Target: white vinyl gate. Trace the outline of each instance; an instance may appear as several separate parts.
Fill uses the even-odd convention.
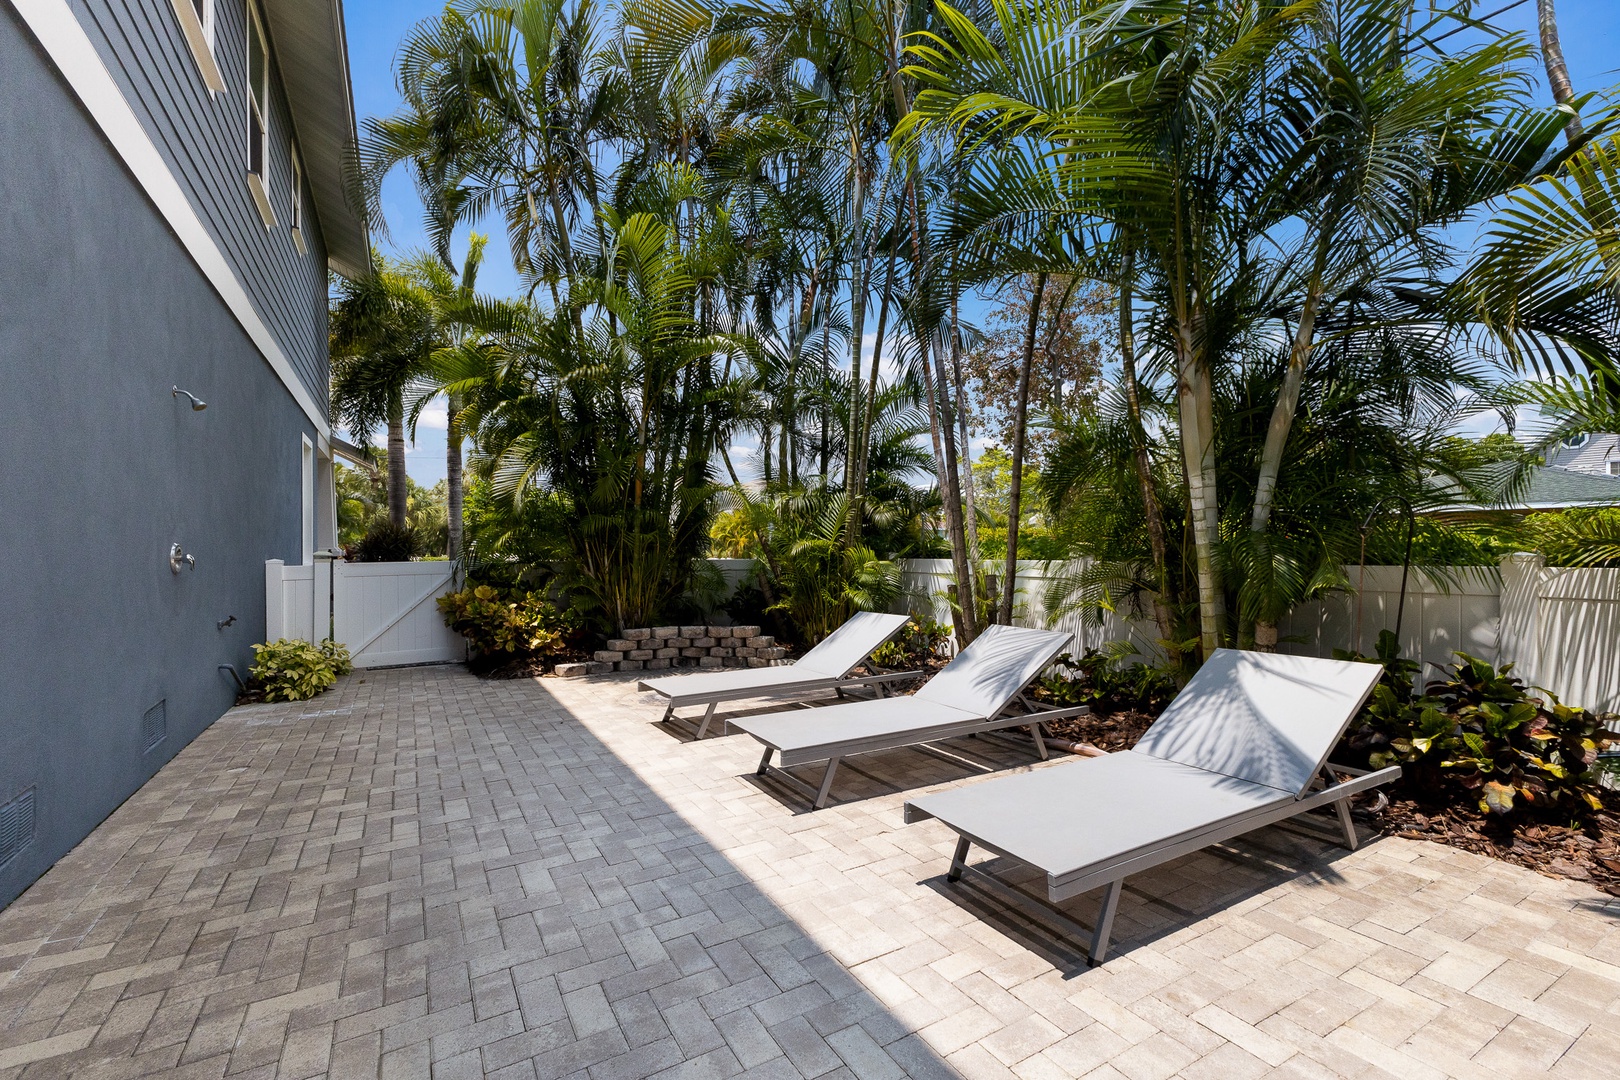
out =
[[[290,567],[275,559],[266,563],[266,640],[288,637],[318,642],[326,638],[331,625],[335,639],[348,647],[356,667],[376,667],[465,660],[465,640],[446,626],[435,600],[455,588],[453,564],[443,561],[396,563],[322,563]]]

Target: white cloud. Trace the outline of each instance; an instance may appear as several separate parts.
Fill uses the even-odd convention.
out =
[[[422,410],[417,421],[417,427],[438,430],[447,430],[448,424],[447,406],[436,399]]]

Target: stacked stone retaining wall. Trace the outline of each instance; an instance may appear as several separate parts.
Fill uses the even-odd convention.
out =
[[[739,667],[764,667],[786,660],[787,648],[777,645],[772,636],[762,635],[760,626],[732,626],[696,625],[630,629],[620,638],[608,640],[589,662],[560,664],[556,668],[557,675],[571,677],[620,671],[658,670],[682,667],[712,669]]]

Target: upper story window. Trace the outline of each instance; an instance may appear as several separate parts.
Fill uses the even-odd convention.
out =
[[[172,0],[176,16],[205,83],[212,93],[222,92],[227,88],[214,54],[215,26],[215,0]]]
[[[308,253],[303,231],[304,227],[303,167],[295,143],[289,146],[290,174],[289,206],[291,234],[295,245],[300,254]]]
[[[246,106],[248,133],[248,174],[249,186],[266,227],[273,227],[277,220],[269,195],[269,138],[268,125],[270,98],[270,67],[268,47],[257,5],[250,1],[247,5],[247,55],[248,90]]]

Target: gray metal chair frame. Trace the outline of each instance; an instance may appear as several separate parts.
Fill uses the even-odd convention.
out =
[[[811,796],[813,809],[825,808],[838,767],[846,758],[884,750],[920,746],[962,736],[989,734],[1017,728],[1027,728],[1042,761],[1049,757],[1039,723],[1090,713],[1088,707],[1037,710],[1024,695],[1024,690],[1073,639],[1066,633],[993,625],[913,697],[890,699],[894,708],[884,708],[873,702],[836,705],[789,717],[778,714],[738,719],[733,724],[765,746],[755,775],[763,777],[773,773]],[[817,761],[828,762],[817,788],[784,770]],[[865,732],[819,741],[815,736],[847,719]],[[899,715],[902,711],[926,714],[925,722],[908,722]],[[1015,700],[1023,706],[1024,713],[1007,714]],[[779,758],[774,770],[769,760],[774,752]]]
[[[637,690],[650,690],[666,698],[667,703],[659,724],[677,720],[692,726],[695,738],[700,740],[706,736],[719,704],[731,701],[754,699],[794,700],[811,693],[833,690],[842,698],[847,690],[859,687],[872,687],[878,696],[887,696],[890,683],[921,679],[924,674],[921,670],[882,672],[866,675],[849,675],[850,671],[902,631],[909,618],[905,616],[879,616],[871,621],[893,622],[884,635],[858,656],[839,662],[835,671],[819,671],[814,667],[819,646],[794,663],[768,668],[739,669],[644,679],[638,682]],[[679,691],[681,683],[708,682],[710,676],[720,676],[720,682],[734,672],[744,684],[716,689]],[[702,705],[707,707],[701,719],[676,715],[676,709]],[[762,672],[782,672],[779,682],[755,682],[750,677]],[[876,613],[859,613],[850,620],[841,631]]]
[[[1108,777],[1086,770],[1109,766],[1108,758],[1068,763],[1032,775],[1004,778],[982,786],[976,806],[961,797],[972,789],[960,788],[906,803],[906,823],[936,818],[959,835],[946,880],[955,884],[966,875],[1026,907],[1036,907],[1081,936],[1087,929],[1055,906],[1100,887],[1105,889],[1090,935],[1088,964],[1101,964],[1105,958],[1124,880],[1129,876],[1247,832],[1331,805],[1335,809],[1344,845],[1353,851],[1358,844],[1347,800],[1354,795],[1398,778],[1399,766],[1372,771],[1326,764],[1326,757],[1376,683],[1377,669],[1365,673],[1364,688],[1353,684],[1343,696],[1343,714],[1336,725],[1322,727],[1305,753],[1316,758],[1303,775],[1298,761],[1266,766],[1291,777],[1288,781],[1269,774],[1265,783],[1243,778],[1234,769],[1213,770],[1183,759],[1200,754],[1231,759],[1231,753],[1206,736],[1195,745],[1193,722],[1173,721],[1154,739],[1155,724],[1133,750],[1107,757],[1124,758],[1143,749],[1160,764],[1213,790],[1223,789],[1254,804],[1236,813],[1230,805],[1211,812],[1209,819],[1147,843],[1080,865],[1048,866],[1009,848],[1026,846],[1029,835],[1018,823],[1032,811],[1019,791],[1067,781],[1066,793],[1080,799]],[[967,863],[972,846],[1046,872],[1046,901]],[[1004,803],[1010,812],[1005,819],[986,822],[996,827],[975,829],[951,818],[985,821],[988,800]],[[1270,761],[1277,758],[1248,748],[1250,756]],[[1302,778],[1303,782],[1293,791],[1278,785]]]

